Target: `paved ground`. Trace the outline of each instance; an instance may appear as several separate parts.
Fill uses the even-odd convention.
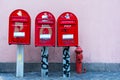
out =
[[[62,78],[62,72],[49,73],[49,77],[48,78],[44,78],[44,79],[39,76],[41,76],[40,73],[36,72],[32,72],[28,73],[25,73],[24,77],[22,78],[17,78],[15,77],[15,73],[0,73],[0,80],[120,80],[120,72],[88,72],[81,74],[76,74],[75,72],[71,72],[71,77],[69,79],[65,78]]]

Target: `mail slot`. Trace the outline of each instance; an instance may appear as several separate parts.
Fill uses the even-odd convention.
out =
[[[78,46],[78,22],[77,18],[73,13],[69,12],[65,12],[59,16],[57,22],[57,27],[58,25],[57,29],[58,33],[57,36],[58,40],[57,38],[58,41],[57,42],[58,46]]]
[[[35,23],[35,46],[55,46],[55,18],[52,13],[48,12],[49,11],[45,11],[40,13],[36,16]]]
[[[10,14],[9,19],[9,33],[8,40],[9,38],[8,43],[11,44],[19,44],[26,45],[30,44],[30,30],[31,22],[29,14],[24,10],[20,9],[16,9],[18,10],[15,10]]]

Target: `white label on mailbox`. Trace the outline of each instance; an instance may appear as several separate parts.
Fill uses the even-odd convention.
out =
[[[40,39],[50,39],[51,38],[51,34],[40,34]]]
[[[65,34],[61,37],[64,39],[73,39],[73,34]]]
[[[25,37],[25,32],[14,32],[14,37]]]

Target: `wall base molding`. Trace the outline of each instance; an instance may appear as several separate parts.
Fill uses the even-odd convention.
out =
[[[83,63],[83,70],[84,68],[88,71],[97,71],[95,72],[99,71],[104,72],[106,71],[109,72],[114,71],[115,72],[120,71],[120,63]],[[24,63],[24,72],[40,72],[41,68],[41,64],[39,63]],[[0,72],[16,72],[16,63],[0,63]],[[63,71],[62,67],[62,63],[49,63],[49,70],[50,72]],[[75,63],[71,63],[71,71],[75,71]]]

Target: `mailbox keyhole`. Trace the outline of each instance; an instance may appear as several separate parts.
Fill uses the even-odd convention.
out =
[[[62,32],[67,32],[67,30],[65,29],[63,29]]]

